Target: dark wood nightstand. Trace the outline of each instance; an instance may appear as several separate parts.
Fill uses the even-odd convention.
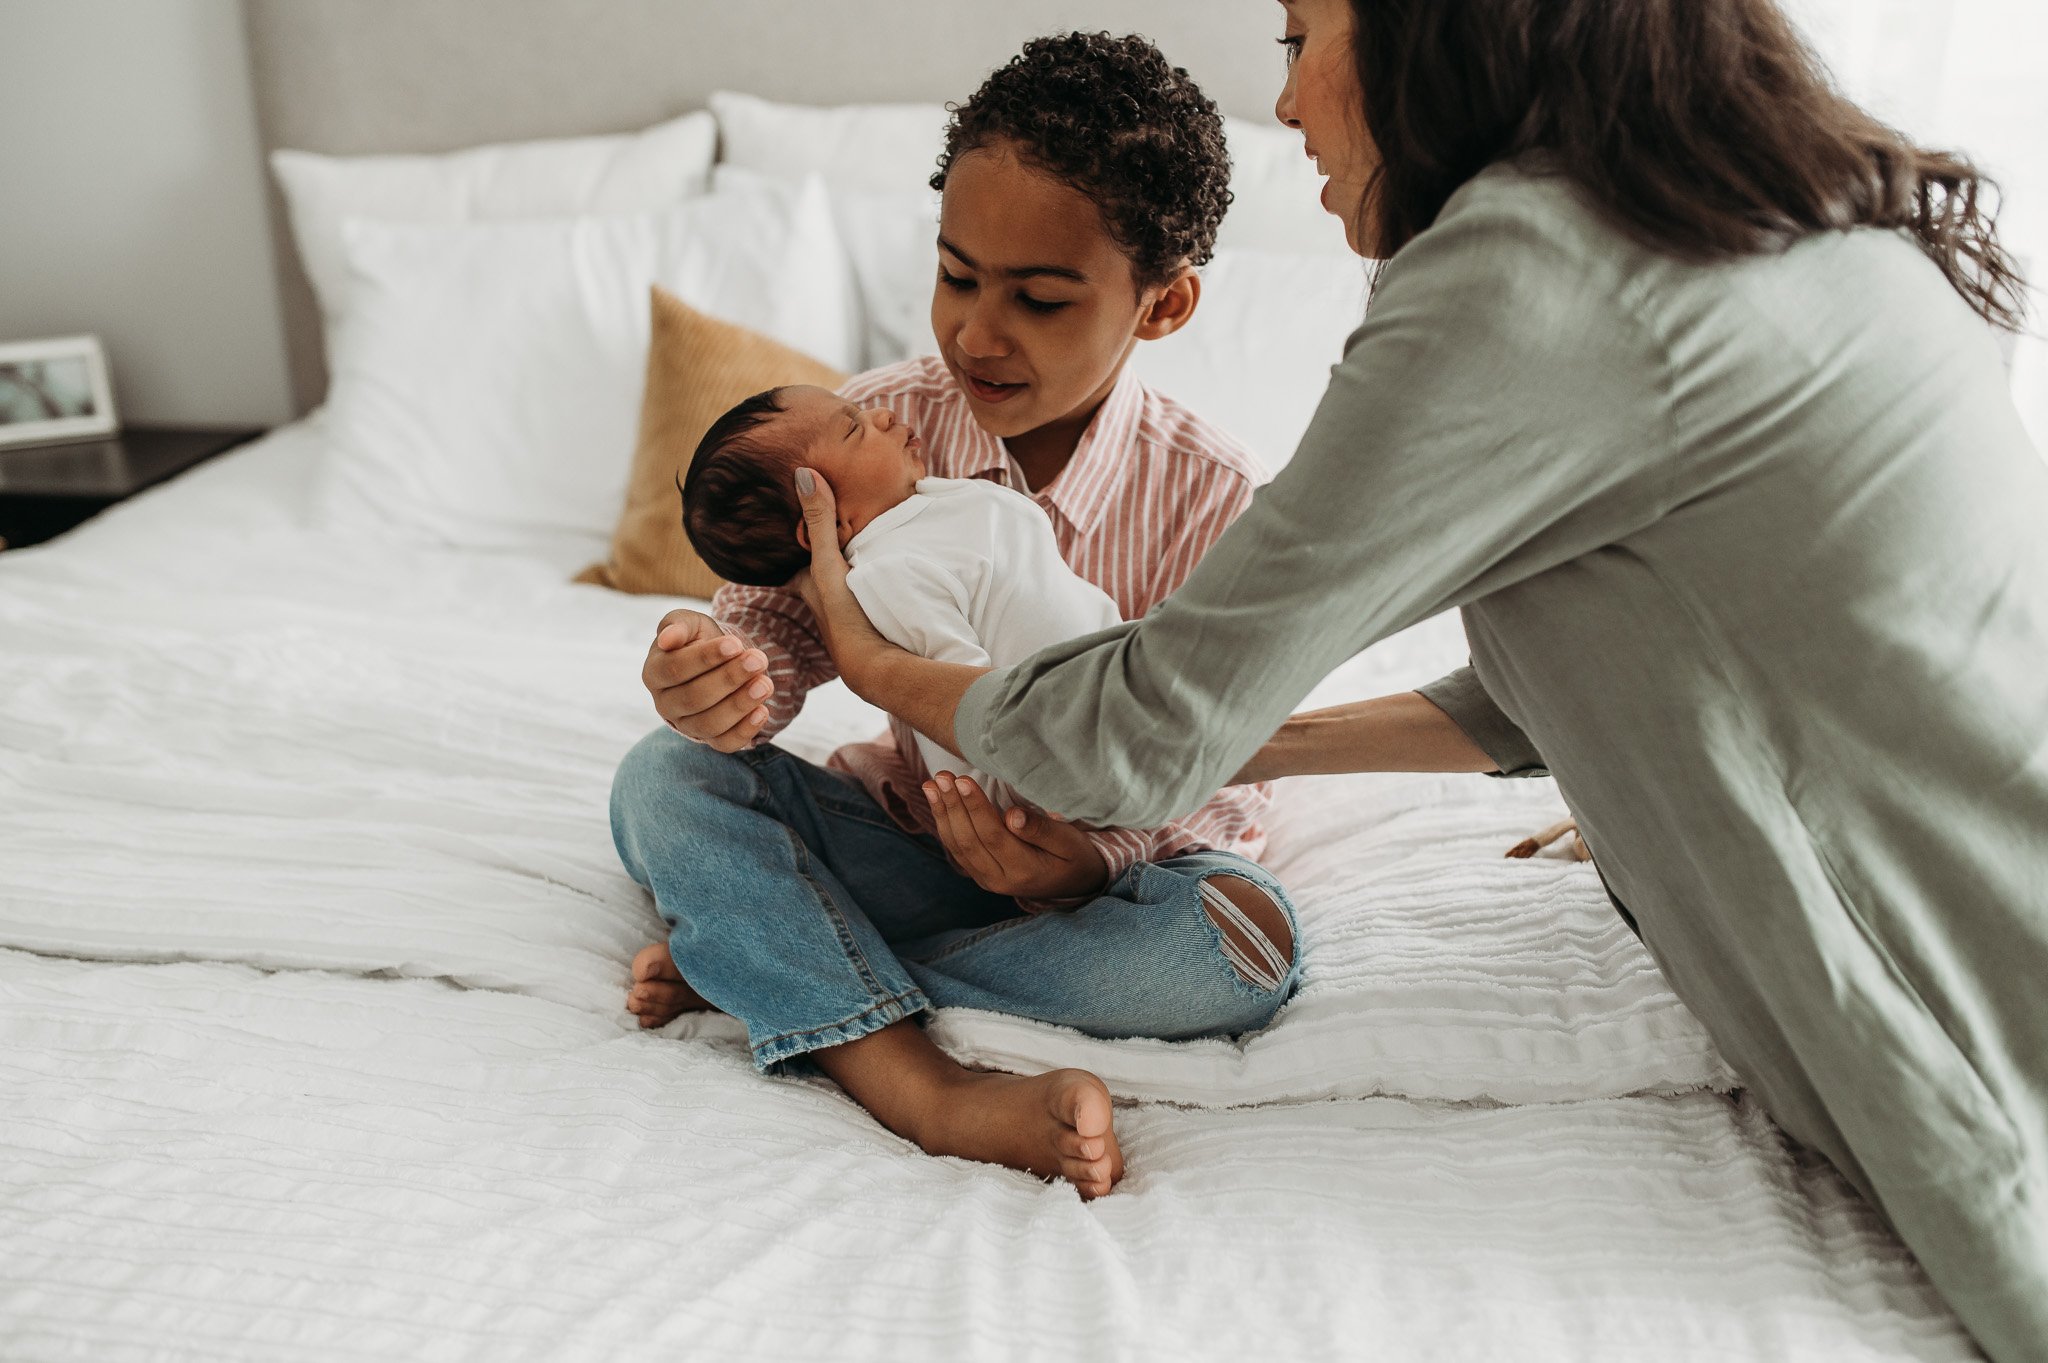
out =
[[[0,447],[0,549],[39,544],[73,527],[102,510],[263,433],[257,428],[138,427],[130,426],[111,438],[48,445]]]

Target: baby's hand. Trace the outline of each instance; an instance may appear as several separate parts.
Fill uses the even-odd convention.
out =
[[[1099,893],[1107,883],[1107,865],[1092,839],[1080,828],[1025,806],[999,812],[972,780],[942,772],[924,784],[940,838],[955,866],[986,890],[1024,900],[1050,900],[1088,897]]]

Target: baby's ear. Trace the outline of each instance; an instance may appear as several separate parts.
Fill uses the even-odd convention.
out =
[[[796,540],[807,553],[812,549],[806,521],[800,517],[796,524]]]

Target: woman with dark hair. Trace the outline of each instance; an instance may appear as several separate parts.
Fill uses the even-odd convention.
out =
[[[865,624],[823,533],[806,590],[852,687],[1050,810],[1114,825],[1156,824],[1234,780],[1342,770],[1458,770],[1555,775],[1614,898],[1725,1055],[1791,1134],[1822,1151],[1881,1208],[1994,1359],[2040,1358],[2048,1332],[2048,470],[2022,432],[1992,334],[2021,322],[2022,285],[1994,233],[1990,186],[1965,159],[1920,149],[1840,96],[1771,0],[1285,0],[1288,83],[1277,108],[1329,179],[1322,196],[1361,254],[1384,262],[1369,317],[1351,339],[1301,450],[1174,595],[1142,619],[993,673],[926,661],[890,647]],[[1288,712],[1338,661],[1452,605],[1463,609],[1475,665],[1419,692],[1289,719]],[[831,516],[821,484],[806,514]]]

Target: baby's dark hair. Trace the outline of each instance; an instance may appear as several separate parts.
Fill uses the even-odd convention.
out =
[[[1184,266],[1208,263],[1218,229],[1231,200],[1230,164],[1219,110],[1182,68],[1174,67],[1145,37],[1076,32],[1031,40],[1011,62],[994,72],[966,103],[954,105],[932,188],[943,191],[952,164],[963,154],[1001,142],[1013,144],[1022,159],[1086,194],[1097,204],[1106,228],[1132,262],[1134,277],[1141,287],[1163,284]]]
[[[793,483],[798,454],[765,440],[761,428],[783,411],[780,387],[750,396],[720,416],[701,439],[680,485],[685,533],[699,557],[710,570],[728,582],[767,587],[783,586],[811,560],[795,537],[803,513]]]

